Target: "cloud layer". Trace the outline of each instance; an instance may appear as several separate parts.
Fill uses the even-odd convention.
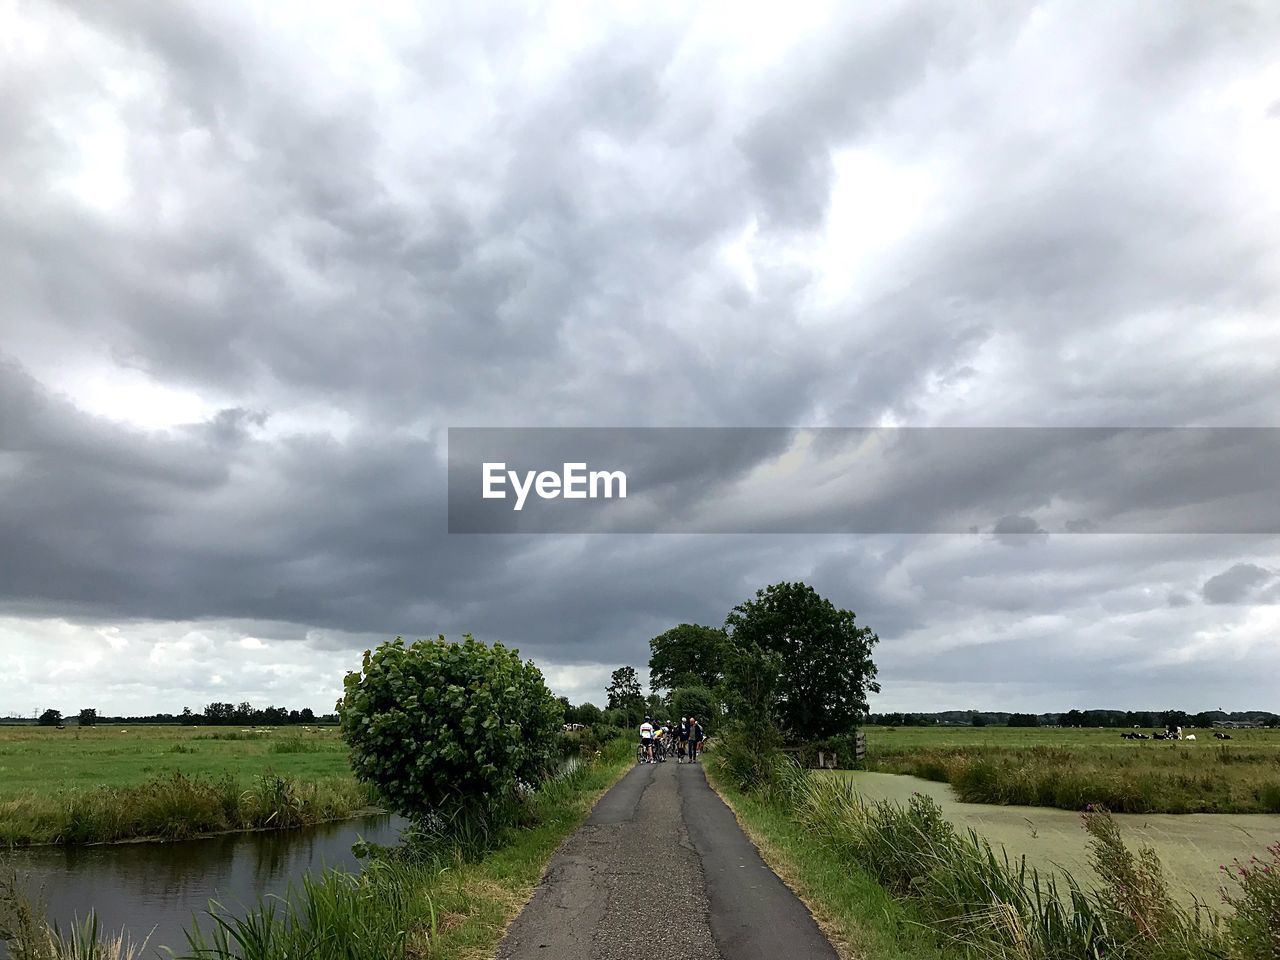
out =
[[[883,691],[876,708],[1158,706],[1280,708],[1254,678],[1277,675],[1275,537],[1070,535],[1012,504],[972,536],[447,536],[444,431],[455,426],[1275,426],[1280,383],[1280,109],[1280,14],[1266,5],[1097,8],[1046,2],[1009,14],[908,3],[873,8],[700,5],[693,14],[555,4],[519,15],[382,5],[375,16],[319,5],[29,3],[0,14],[7,76],[0,97],[0,711],[95,705],[106,713],[247,698],[329,709],[345,667],[382,636],[472,632],[533,655],[564,694],[598,700],[611,667],[647,661],[647,638],[681,620],[715,621],[766,582],[803,577],[878,630]],[[747,473],[777,452],[748,446],[721,452]],[[889,506],[910,516],[930,505],[904,488]]]

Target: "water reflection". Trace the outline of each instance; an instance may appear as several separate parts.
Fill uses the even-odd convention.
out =
[[[16,867],[24,887],[34,892],[42,887],[50,918],[65,928],[94,908],[105,932],[125,931],[136,942],[150,935],[147,957],[164,956],[162,945],[180,952],[186,945],[184,933],[196,915],[204,920],[209,899],[216,899],[235,912],[269,894],[284,895],[290,883],[329,867],[355,870],[360,866],[350,847],[359,838],[386,844],[395,842],[404,823],[400,818],[382,815],[297,830],[227,835],[201,840],[25,850],[0,855],[5,870]],[[0,957],[7,958],[7,951],[0,943]]]

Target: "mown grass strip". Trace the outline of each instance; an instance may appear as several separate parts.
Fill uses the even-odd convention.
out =
[[[924,924],[908,906],[894,899],[871,875],[844,860],[795,822],[782,807],[765,799],[744,793],[719,773],[714,757],[706,768],[711,783],[730,808],[767,863],[806,904],[828,938],[846,960],[948,960],[965,955],[948,949],[941,938]]]

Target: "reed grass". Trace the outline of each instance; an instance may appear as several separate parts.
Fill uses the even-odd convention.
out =
[[[1039,806],[1079,811],[1089,804],[1102,805],[1116,813],[1280,813],[1280,750],[1271,744],[1254,746],[1189,743],[1102,743],[1022,746],[978,745],[929,746],[920,744],[893,746],[884,733],[868,761],[868,769],[917,777],[951,784],[958,799],[966,802]]]
[[[359,875],[336,870],[305,880],[282,898],[265,901],[242,915],[212,903],[208,917],[188,933],[188,957],[203,960],[384,960],[407,957],[453,960],[491,954],[508,923],[528,899],[546,863],[563,838],[579,826],[600,794],[630,767],[633,747],[629,739],[604,744],[590,760],[568,764],[559,775],[522,790],[507,822],[458,820],[423,826],[401,847],[368,849],[369,863]]]
[[[187,776],[177,772],[132,786],[74,790],[50,794],[26,793],[0,797],[0,843],[16,846],[40,843],[85,844],[149,838],[176,839],[232,830],[289,828],[349,816],[376,801],[374,793],[351,778],[337,777],[304,782],[269,772],[245,781],[228,773],[219,777]]]
[[[92,914],[65,931],[45,921],[43,904],[25,894],[14,873],[0,878],[0,942],[6,946],[12,960],[138,960],[146,947],[146,940],[136,944],[123,935],[107,935],[101,929],[96,915]]]
[[[1280,943],[1280,845],[1270,852],[1271,860],[1256,859],[1226,872],[1233,889],[1224,897],[1235,913],[1223,918],[1200,903],[1185,909],[1168,892],[1157,856],[1149,849],[1129,850],[1110,814],[1101,808],[1082,814],[1082,827],[1090,836],[1090,866],[1101,882],[1087,891],[1065,870],[1047,876],[1030,867],[1025,858],[1011,858],[972,831],[957,831],[932,799],[916,793],[905,806],[889,802],[867,803],[848,779],[810,775],[779,755],[762,754],[749,743],[738,746],[730,736],[722,743],[716,769],[751,793],[755,800],[795,825],[799,842],[847,865],[849,880],[828,876],[825,885],[814,885],[813,896],[821,903],[837,903],[860,876],[870,875],[899,902],[908,903],[931,928],[947,940],[951,955],[999,960],[1140,960],[1275,960]]]

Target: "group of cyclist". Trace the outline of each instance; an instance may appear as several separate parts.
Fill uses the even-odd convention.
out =
[[[667,722],[655,724],[650,716],[646,716],[639,729],[640,740],[637,755],[640,763],[663,763],[669,750],[675,749],[678,762],[696,762],[706,736],[704,730],[695,717],[682,717],[678,726]]]

